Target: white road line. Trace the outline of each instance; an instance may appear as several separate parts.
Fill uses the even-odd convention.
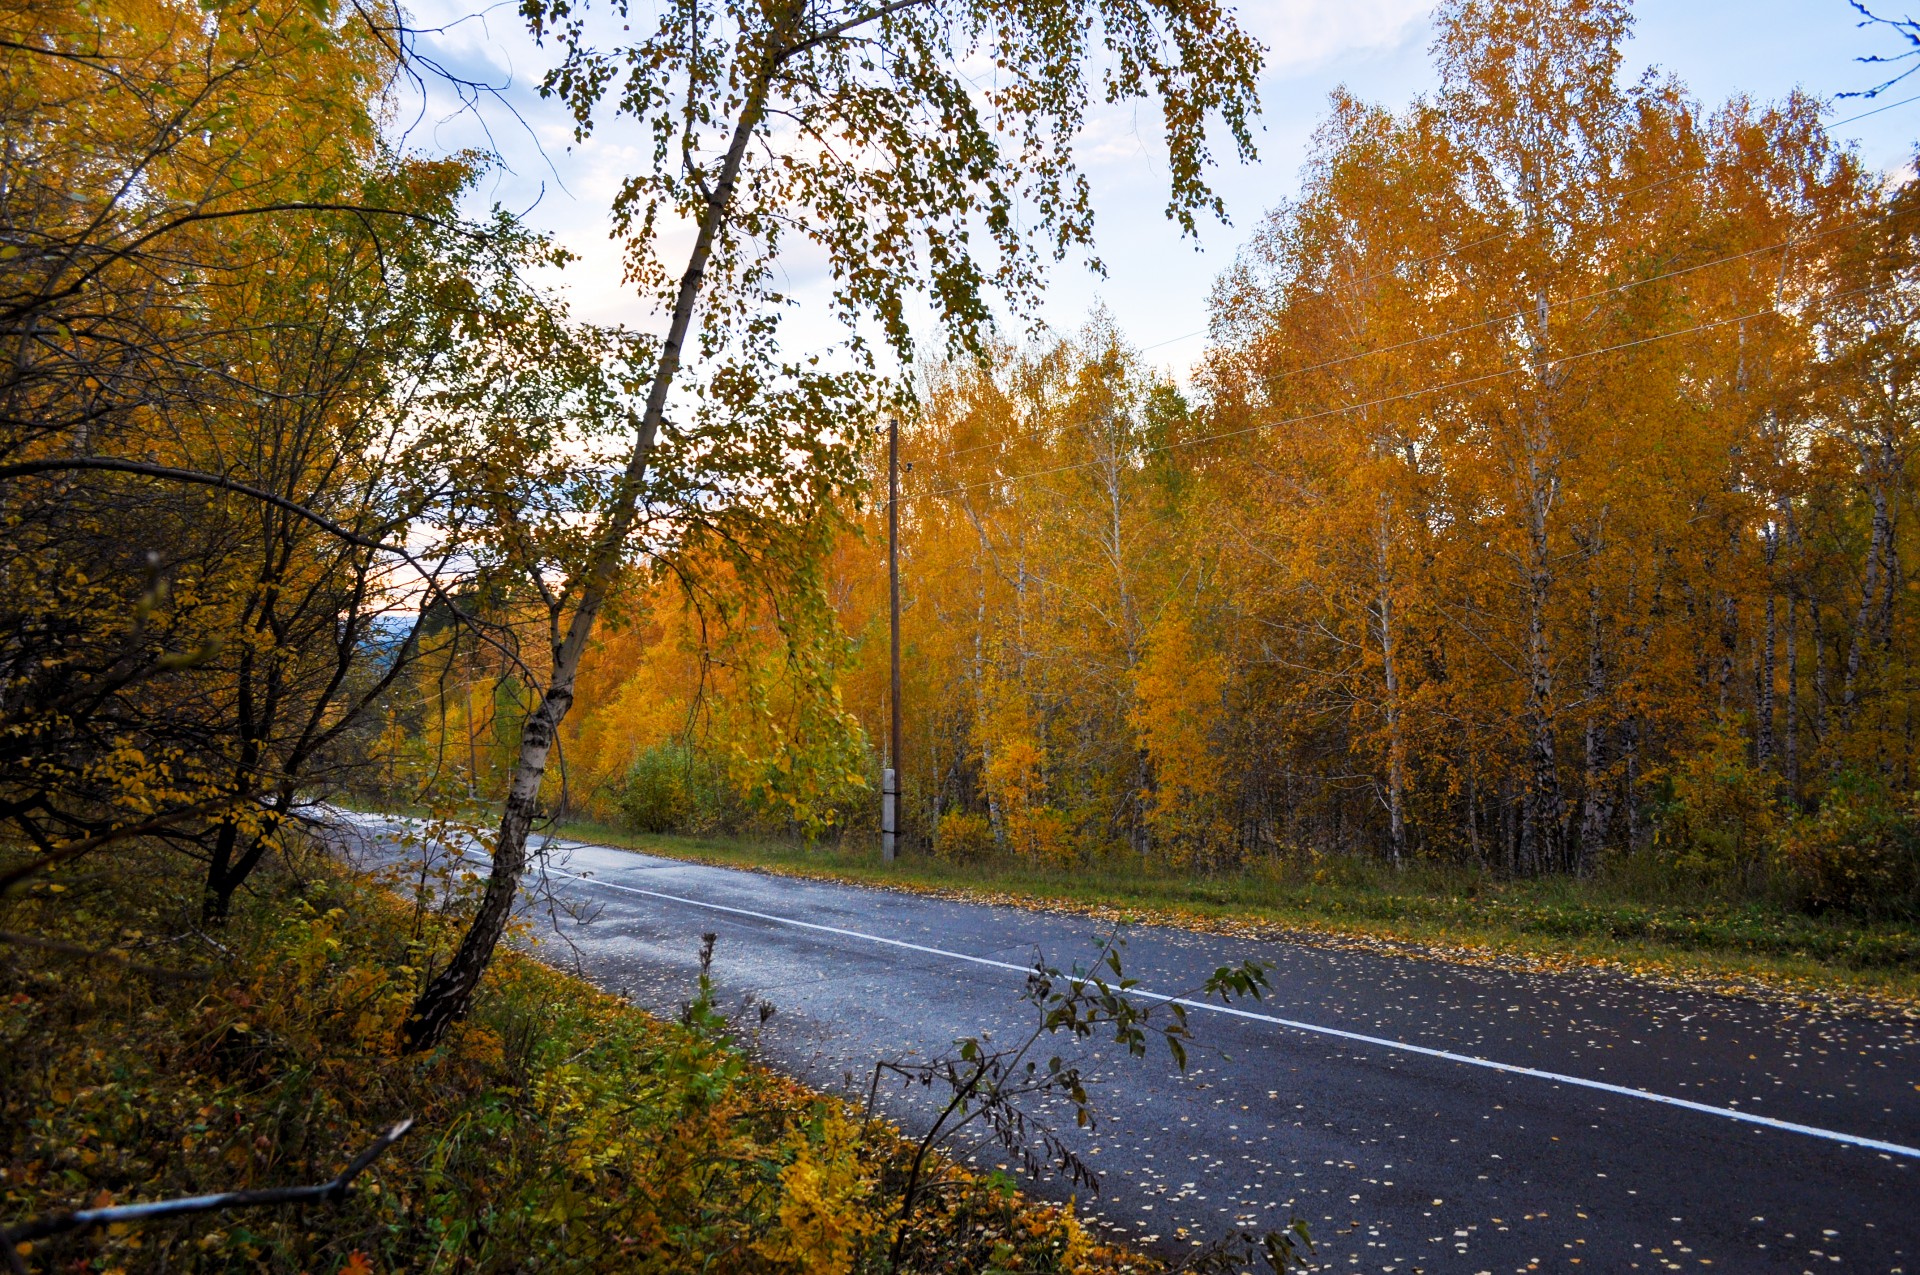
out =
[[[1527,1067],[1184,997],[1172,997],[1137,986],[1135,993],[1196,1009],[1373,1046],[1665,1105],[1735,1121],[1920,1160],[1920,1148],[1772,1118],[1762,1115],[1535,1068]],[[1026,973],[1029,967],[929,946],[618,883],[549,867],[546,872],[623,892],[797,928],[844,937],[998,969]]]
[[[1375,1046],[1670,1106],[1710,1115],[1920,1160],[1920,1148],[1903,1145],[1569,1075],[1507,1063],[1184,997],[1168,997],[1140,986],[1135,993],[1191,1008]],[[628,893],[802,929],[835,935],[1023,974],[1029,967],[910,942],[631,886],[548,867],[549,873]]]

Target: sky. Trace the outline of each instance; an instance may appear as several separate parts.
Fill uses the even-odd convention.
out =
[[[1366,100],[1396,108],[1432,88],[1430,0],[1241,0],[1239,19],[1268,48],[1255,164],[1226,163],[1212,175],[1232,224],[1202,221],[1197,243],[1164,218],[1166,176],[1154,108],[1103,112],[1094,118],[1079,152],[1093,190],[1098,251],[1108,270],[1102,279],[1071,260],[1057,267],[1041,318],[1058,332],[1072,332],[1101,306],[1148,361],[1181,379],[1204,348],[1209,289],[1268,210],[1294,193],[1311,138],[1333,90],[1342,86]],[[408,145],[431,154],[491,142],[507,165],[485,181],[476,199],[521,211],[583,259],[555,278],[580,318],[647,329],[658,326],[651,313],[621,281],[617,246],[608,239],[608,205],[623,174],[637,168],[637,132],[630,120],[602,127],[583,145],[573,144],[570,121],[533,92],[552,54],[534,45],[505,3],[475,19],[464,0],[425,0],[414,8],[422,26],[452,24],[424,41],[426,50],[462,74],[504,86],[500,100],[463,114],[441,99],[403,117]],[[1920,132],[1920,101],[1875,110],[1920,94],[1920,73],[1871,101],[1838,96],[1878,84],[1889,72],[1856,61],[1863,54],[1899,52],[1893,32],[1862,27],[1847,0],[1640,0],[1623,72],[1633,79],[1648,65],[1678,76],[1709,107],[1737,93],[1768,102],[1799,88],[1835,100],[1830,120],[1876,112],[1837,129],[1874,168],[1894,169],[1908,162]],[[831,342],[838,332],[814,320],[825,285],[802,260],[788,286],[800,305],[784,327],[791,342]]]

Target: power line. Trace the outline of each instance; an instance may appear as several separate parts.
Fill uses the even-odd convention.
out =
[[[1782,243],[1733,254],[1555,302],[1562,307],[1661,281],[1717,265],[1795,246],[1792,237]],[[1277,379],[1286,379],[1384,353],[1388,353],[1525,316],[1516,312],[1373,350],[1362,351],[1288,371]],[[1348,281],[1349,289],[1407,269],[1458,256],[1515,234],[1518,228],[1510,228],[1443,251],[1418,258]],[[1622,201],[1708,170],[1714,161],[1710,156],[1659,179],[1621,192],[1616,198]],[[1829,130],[1920,101],[1920,94],[1823,125]],[[984,450],[1006,448],[1013,439],[1002,439],[947,451],[944,460]],[[1211,329],[1205,327],[1139,348],[1140,354],[1207,333]],[[1843,228],[1837,227],[1797,242],[1806,243],[1825,237]],[[1614,218],[1611,225],[1627,219],[1624,215]],[[1037,441],[1037,436],[1029,436],[1028,441]]]
[[[1483,384],[1521,373],[1526,369],[1515,367],[1291,417],[1136,450],[1135,455],[1146,455],[1208,444],[1280,427],[1308,423],[1333,416]],[[1565,364],[1743,322],[1775,313],[1769,308],[1564,356],[1547,361],[1546,368],[1553,369]],[[925,494],[931,497],[943,497],[1087,469],[1111,462],[1096,460],[1054,466],[1029,472],[934,489]],[[1872,291],[1870,287],[1837,294],[1831,299],[1838,300]]]
[[[1725,255],[1642,278],[1560,299],[1551,303],[1551,308],[1563,308],[1729,263],[1810,244],[1850,227],[1837,226],[1811,235]],[[1516,310],[1452,328],[1411,338],[1391,345],[1358,351],[1284,371],[1271,378],[1276,383],[1368,358],[1400,351],[1433,341],[1461,335],[1526,317],[1527,311]],[[1039,441],[1039,434],[1028,433],[1023,440],[1003,439],[951,450],[941,454],[938,459],[945,460],[992,448],[1003,448],[1014,441]]]
[[[1197,336],[1206,334],[1210,328],[1204,327],[1199,329],[1140,348],[1139,353],[1144,353]]]
[[[1393,269],[1427,264],[1454,256],[1516,233],[1510,228],[1463,245],[1405,263]],[[1709,159],[1691,165],[1673,174],[1621,193],[1618,198],[1624,200],[1704,170],[1712,164]],[[1897,102],[1891,103],[1824,125],[1824,129],[1830,131],[1872,116],[1920,101],[1920,94]],[[1143,353],[1207,333],[1209,328],[1203,328],[1142,347],[1139,352]],[[1354,284],[1368,282],[1392,271],[1383,271],[1357,279]]]
[[[1835,122],[1826,128],[1836,128],[1888,111],[1920,101],[1920,95],[1916,95],[1903,100],[1878,107]]]

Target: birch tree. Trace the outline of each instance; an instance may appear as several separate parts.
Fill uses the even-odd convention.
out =
[[[1248,158],[1261,50],[1216,0],[1085,0],[1005,6],[974,0],[668,0],[649,18],[615,0],[603,16],[567,0],[525,0],[521,10],[534,33],[562,54],[542,90],[571,108],[582,136],[607,121],[642,138],[643,166],[625,179],[612,209],[630,281],[664,316],[649,372],[638,380],[625,458],[597,509],[588,549],[555,589],[549,672],[524,726],[482,903],[454,958],[418,997],[405,1031],[411,1048],[431,1047],[464,1009],[508,921],[556,729],[573,705],[578,667],[630,551],[650,482],[668,460],[694,469],[721,461],[735,445],[734,419],[775,410],[784,419],[796,474],[848,442],[846,425],[869,412],[882,353],[911,358],[913,306],[924,298],[956,349],[984,349],[996,294],[1019,313],[1038,302],[1047,267],[1072,253],[1092,254],[1093,204],[1073,149],[1093,103],[1159,102],[1170,180],[1167,212],[1187,233],[1223,207],[1205,182],[1212,134]],[[847,327],[843,372],[783,355],[778,336],[784,262],[795,248],[826,264],[832,315]]]

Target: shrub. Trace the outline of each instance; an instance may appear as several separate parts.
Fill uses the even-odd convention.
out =
[[[1022,811],[1011,832],[1015,844],[1025,856],[1045,866],[1053,868],[1070,868],[1081,859],[1082,845],[1077,822],[1070,813],[1052,806],[1039,806]]]
[[[1662,811],[1655,843],[1661,857],[1687,873],[1716,882],[1752,884],[1761,873],[1778,836],[1782,816],[1775,796],[1776,778],[1748,761],[1746,741],[1737,721],[1724,719],[1708,732],[1699,750],[1677,762],[1666,775],[1672,792]]]
[[[1779,854],[1779,867],[1801,905],[1813,911],[1839,910],[1913,914],[1920,899],[1920,797],[1897,801],[1880,782],[1848,772],[1839,778],[1814,815],[1795,820],[1783,838]]]
[[[941,859],[959,863],[975,861],[988,855],[995,846],[990,824],[985,816],[958,809],[947,812],[938,822],[935,839],[935,855]]]
[[[623,819],[632,830],[647,833],[666,833],[686,830],[696,814],[696,794],[693,778],[693,759],[686,748],[670,744],[660,744],[647,749],[637,757],[628,772],[618,801]]]
[[[878,758],[868,749],[864,753],[860,782],[841,784],[821,806],[821,827],[816,830],[817,839],[845,844],[855,842],[878,844],[881,819],[881,770]],[[917,809],[910,791],[902,797],[906,826],[909,836],[915,829],[911,813]],[[808,829],[792,825],[783,820],[778,829],[785,833],[790,827],[804,837]]]

